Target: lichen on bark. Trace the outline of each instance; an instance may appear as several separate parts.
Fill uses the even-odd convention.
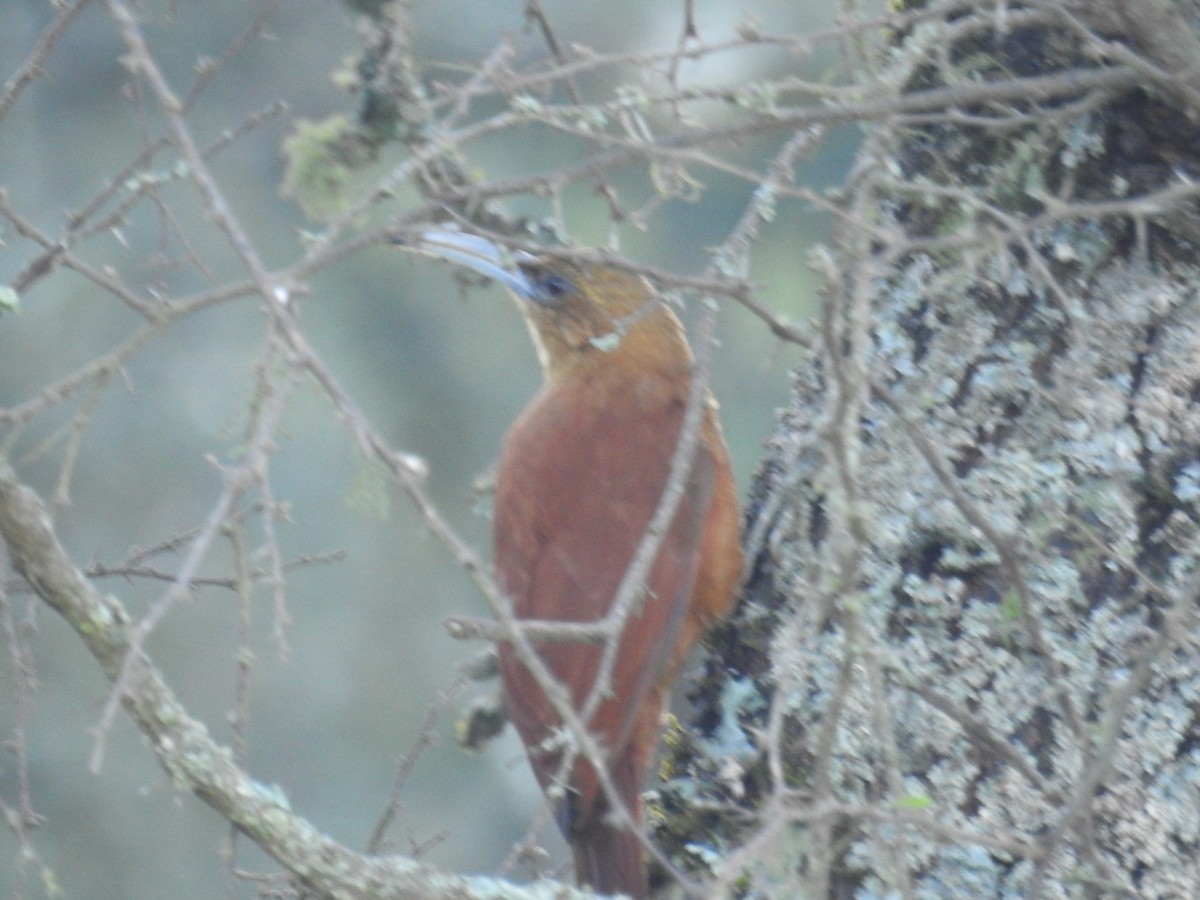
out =
[[[749,896],[1189,897],[1200,882],[1200,633],[1196,613],[1200,533],[1200,270],[1195,266],[1199,129],[1180,94],[1149,85],[1120,93],[1083,92],[1068,100],[958,106],[874,128],[846,194],[817,340],[796,372],[793,395],[756,478],[746,527],[753,568],[739,611],[713,635],[714,654],[700,683],[693,740],[676,742],[660,804],[679,814],[660,836],[684,865],[705,869],[708,856],[742,865],[733,887]],[[1056,28],[1016,4],[1007,29],[993,12],[931,21],[895,38],[895,66],[907,72],[902,92],[1096,66],[1095,42],[1124,39],[1065,19]]]

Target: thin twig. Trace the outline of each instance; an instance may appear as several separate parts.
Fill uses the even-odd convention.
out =
[[[34,47],[10,77],[6,80],[0,93],[0,119],[3,119],[28,85],[43,74],[45,61],[67,29],[88,4],[91,0],[74,0],[66,6],[60,9],[55,19],[45,30]]]

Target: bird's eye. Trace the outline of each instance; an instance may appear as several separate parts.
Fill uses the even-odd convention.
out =
[[[544,302],[552,303],[564,297],[573,292],[574,287],[570,280],[562,276],[550,274],[545,276],[538,280],[537,285],[540,294]]]

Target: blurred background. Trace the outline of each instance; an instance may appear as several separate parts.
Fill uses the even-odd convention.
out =
[[[511,732],[476,754],[458,748],[453,731],[472,699],[493,689],[474,685],[438,701],[481,646],[454,642],[440,624],[449,615],[486,615],[483,600],[400,494],[364,462],[316,389],[303,385],[286,412],[284,441],[270,464],[276,496],[291,508],[278,536],[289,560],[345,551],[341,560],[299,567],[289,574],[287,653],[275,646],[270,591],[257,591],[247,764],[255,779],[280,786],[296,810],[335,838],[361,849],[386,803],[399,760],[415,749],[431,705],[441,703],[436,744],[424,751],[408,779],[391,845],[451,870],[495,872],[542,802]],[[505,429],[541,378],[519,315],[498,288],[461,291],[449,269],[376,246],[319,273],[300,302],[305,334],[380,432],[400,448],[429,461],[428,490],[448,520],[485,557],[489,543],[486,507],[472,487],[491,467]],[[29,745],[32,806],[42,818],[33,843],[55,883],[34,885],[29,894],[98,898],[208,897],[230,891],[222,849],[228,828],[205,804],[174,789],[132,726],[119,717],[98,775],[87,770],[107,692],[96,665],[65,624],[21,593],[10,598],[18,621],[31,623],[38,689],[26,718],[18,719],[8,658],[0,671],[0,741],[22,726]],[[176,323],[146,344],[95,401],[57,527],[78,564],[117,564],[135,547],[152,547],[205,521],[221,485],[211,461],[236,460],[265,329],[260,304],[252,299],[218,305]],[[331,74],[358,50],[355,15],[333,0],[291,0],[272,5],[262,34],[221,64],[188,118],[204,143],[281,99],[289,105],[214,158],[214,171],[269,267],[295,262],[315,224],[281,194],[282,142],[298,121],[353,113],[355,102],[335,85]],[[160,131],[161,119],[121,63],[126,49],[102,2],[89,4],[45,61],[43,74],[0,121],[0,185],[11,208],[51,237]],[[60,270],[21,297],[20,312],[0,314],[0,408],[14,406],[128,338],[140,322],[130,310],[73,272]],[[605,205],[583,184],[564,196],[570,236],[682,274],[699,274],[744,210],[755,185],[709,170],[697,170],[704,187],[694,201],[670,200],[641,229],[611,226]],[[151,637],[149,652],[183,702],[221,741],[229,741],[238,654],[238,602],[231,592],[206,588],[175,608]],[[714,381],[743,496],[787,391],[791,354],[744,308],[721,307]],[[182,247],[145,202],[125,223],[78,248],[80,258],[172,298],[245,276],[212,228],[196,229],[196,245]],[[414,4],[416,53],[425,77],[457,80],[507,35],[516,48],[515,67],[546,56],[544,41],[523,22],[523,2],[479,3],[433,0]],[[188,92],[205,60],[219,59],[268,5],[231,0],[141,3],[150,49],[179,94]],[[605,52],[674,47],[683,28],[683,2],[542,2],[560,40]],[[831,224],[812,208],[785,201],[754,251],[752,273],[761,301],[782,317],[803,321],[816,301],[806,255]],[[695,0],[696,22],[704,42],[721,42],[750,20],[765,32],[799,33],[830,26],[835,4],[789,0]],[[734,84],[793,72],[820,79],[837,65],[829,46],[804,57],[760,47],[683,65],[683,84]],[[486,182],[530,174],[579,153],[579,145],[523,130],[473,145],[467,162]],[[44,497],[54,496],[63,445],[38,453],[81,408],[75,401],[16,431],[0,431],[3,450]],[[12,75],[58,12],[44,0],[5,0],[0,5],[0,81]],[[830,132],[798,169],[800,181],[816,188],[838,183],[848,166],[859,136],[849,128]],[[5,220],[0,223],[0,284],[10,283],[37,251]],[[162,594],[163,584],[112,578],[100,582],[138,614]],[[189,183],[164,187],[173,217],[204,215]],[[13,894],[14,835],[0,827],[0,896]],[[13,757],[0,746],[0,798],[14,806],[19,788]],[[761,167],[778,140],[736,149],[741,163]],[[274,870],[243,840],[238,864],[252,871]],[[636,201],[645,177],[616,173],[612,182]],[[544,217],[547,199],[511,202],[511,210]],[[228,555],[218,547],[205,571],[228,572]],[[209,272],[184,264],[190,253],[204,259]],[[169,571],[178,557],[156,558]]]

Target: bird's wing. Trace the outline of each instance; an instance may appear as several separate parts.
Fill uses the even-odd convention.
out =
[[[649,411],[600,411],[533,408],[509,435],[497,483],[494,551],[497,574],[519,618],[559,621],[595,621],[606,614],[664,492],[685,406],[681,402]],[[704,520],[712,499],[716,465],[709,451],[699,443],[673,524],[664,538],[647,580],[647,593],[639,613],[630,617],[622,634],[608,693],[587,725],[613,759],[624,756],[627,744],[643,729],[657,729],[663,701],[660,683],[667,670],[696,579]],[[512,718],[528,747],[535,748],[561,724],[549,701],[510,648],[502,647],[502,665]],[[547,641],[534,644],[539,656],[556,678],[568,688],[579,710],[594,691],[603,645]],[[625,778],[613,772],[624,793],[639,791],[642,771],[630,771]],[[539,413],[553,421],[569,413],[571,427],[555,431],[538,420]],[[572,785],[587,796],[582,806],[585,816],[594,798],[595,785]],[[534,766],[544,786],[557,774],[552,764],[540,769],[535,758]]]

